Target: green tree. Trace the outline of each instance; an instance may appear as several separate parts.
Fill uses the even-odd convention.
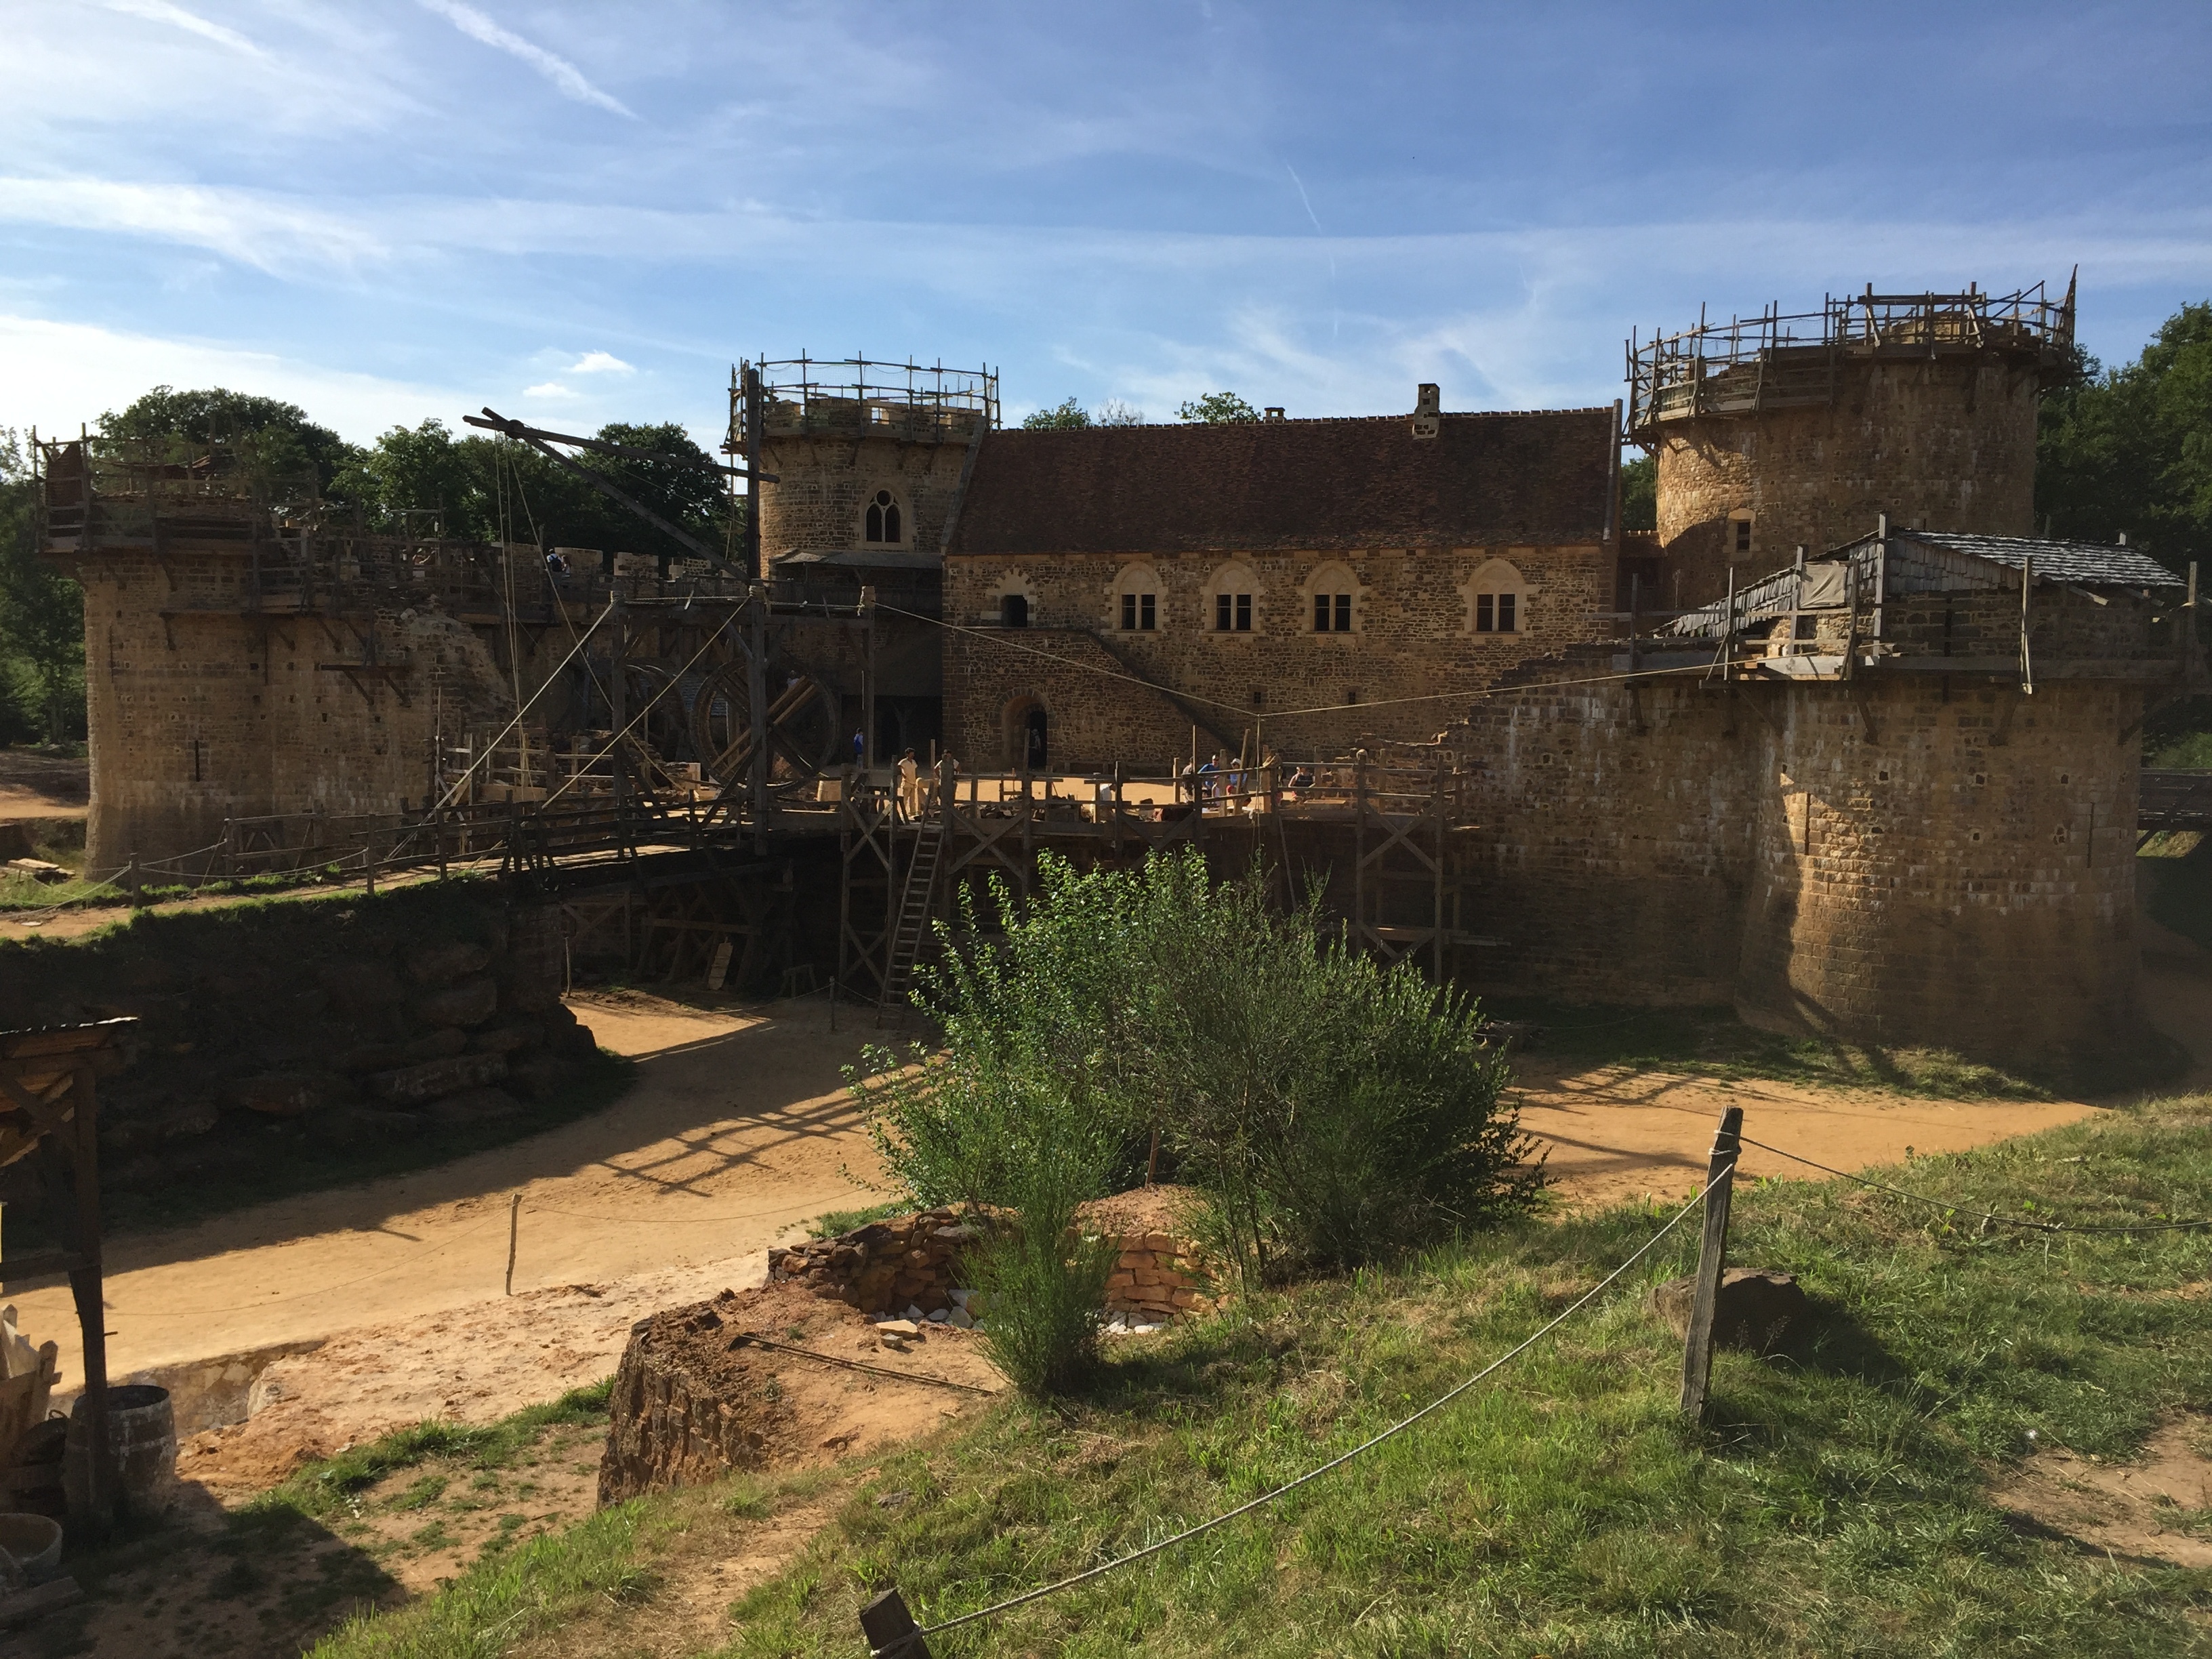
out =
[[[1034,411],[1024,418],[1022,423],[1024,429],[1038,430],[1087,428],[1093,424],[1091,415],[1072,395],[1059,405]]]
[[[497,483],[487,453],[492,445],[483,440],[457,440],[441,421],[433,418],[413,428],[396,425],[380,436],[373,447],[350,459],[327,487],[333,501],[359,507],[367,527],[385,532],[410,527],[429,530],[433,522],[410,515],[436,514],[435,526],[447,536],[483,540],[497,538]]]
[[[1237,394],[1227,391],[1206,393],[1195,400],[1187,401],[1179,405],[1176,417],[1184,422],[1221,423],[1256,422],[1260,418],[1259,411]]]
[[[37,485],[18,434],[12,428],[0,428],[0,744],[36,737],[52,744],[82,740],[85,731],[82,598],[78,585],[40,556],[41,520]]]
[[[232,447],[252,473],[275,490],[291,487],[312,474],[316,492],[326,491],[339,472],[358,459],[361,452],[330,428],[312,421],[299,406],[278,399],[219,388],[181,392],[159,385],[121,410],[103,414],[100,426],[106,437],[142,440],[156,445],[174,459],[190,462],[217,443]]]
[[[2111,370],[2081,353],[2074,373],[2045,395],[2039,414],[2036,496],[2038,519],[2059,537],[2109,542],[2121,533],[2178,571],[2212,550],[2212,301],[2185,305],[2163,325],[2135,362]]]
[[[1620,471],[1621,528],[1626,531],[1656,531],[1656,459],[1647,456],[1624,462]]]

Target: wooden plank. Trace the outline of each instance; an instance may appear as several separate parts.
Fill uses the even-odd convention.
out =
[[[1710,1155],[1702,1238],[1693,1303],[1685,1346],[1683,1379],[1680,1406],[1682,1414],[1694,1422],[1702,1421],[1705,1409],[1711,1364],[1712,1332],[1718,1291],[1724,1266],[1734,1172],[1739,1153],[1743,1109],[1731,1106],[1723,1112]]]
[[[84,1594],[74,1577],[64,1575],[43,1583],[0,1597],[0,1626],[11,1626],[32,1621],[46,1614],[82,1601]],[[920,1652],[918,1648],[909,1648],[907,1651]]]

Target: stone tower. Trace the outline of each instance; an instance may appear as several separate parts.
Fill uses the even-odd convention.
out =
[[[1784,317],[1778,310],[1630,344],[1629,436],[1657,458],[1657,531],[1666,600],[1692,606],[1721,596],[1732,566],[1739,585],[1790,562],[1800,544],[1814,554],[1869,532],[1882,514],[1896,526],[2019,536],[2032,535],[2034,446],[2039,392],[2072,362],[2075,296],[2071,283],[2063,301],[2048,300],[2042,285],[2001,298],[1979,292],[1829,298],[1820,312]]]
[[[934,567],[969,456],[982,433],[996,423],[999,406],[996,374],[867,361],[819,362],[804,357],[759,364],[763,388],[762,467],[779,481],[763,483],[759,505],[762,557],[779,575],[829,575],[831,570]],[[743,400],[732,389],[732,448],[742,448]]]

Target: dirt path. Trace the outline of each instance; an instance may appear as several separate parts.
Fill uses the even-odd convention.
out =
[[[873,1170],[874,1158],[839,1076],[863,1039],[850,1020],[832,1037],[822,1001],[787,1002],[753,1013],[702,1013],[645,996],[578,996],[572,1004],[605,1045],[638,1060],[638,1084],[614,1107],[586,1120],[428,1171],[278,1201],[180,1229],[112,1241],[106,1287],[112,1375],[368,1326],[389,1326],[501,1296],[507,1261],[509,1196],[521,1194],[515,1291],[585,1282],[599,1285],[690,1265],[716,1264],[707,1278],[757,1279],[764,1249],[814,1215],[872,1201],[841,1170]],[[81,1371],[66,1289],[57,1286],[15,1295],[25,1328],[59,1341],[66,1383]]]
[[[574,1006],[606,1045],[638,1060],[640,1083],[620,1103],[591,1119],[431,1171],[278,1202],[177,1231],[114,1242],[108,1296],[112,1375],[286,1342],[332,1338],[319,1353],[278,1361],[269,1384],[313,1406],[314,1438],[352,1438],[434,1413],[482,1422],[608,1373],[630,1322],[654,1308],[759,1283],[765,1249],[821,1212],[870,1201],[842,1170],[873,1171],[874,1156],[838,1076],[866,1034],[851,1024],[832,1036],[821,1003],[784,1004],[751,1013],[704,1013],[637,994],[579,996]],[[1720,1109],[1742,1104],[1750,1135],[1844,1169],[2033,1133],[2099,1110],[2087,1103],[1965,1103],[1571,1066],[1536,1052],[1522,1062],[1524,1124],[1549,1147],[1549,1171],[1570,1205],[1694,1192]],[[2163,1026],[2199,1046],[2199,1073],[2212,1078],[2212,975],[2160,965],[2148,976],[2150,1004]],[[66,1291],[58,1286],[16,1296],[27,1331],[62,1342],[65,1384],[79,1372]],[[522,1194],[514,1296],[503,1297],[508,1198]],[[1756,1149],[1744,1164],[1753,1175],[1807,1173]]]
[[[88,762],[0,746],[0,821],[40,818],[70,818],[84,817],[88,805]]]

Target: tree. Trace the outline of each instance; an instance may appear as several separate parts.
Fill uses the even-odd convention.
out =
[[[361,452],[330,428],[311,421],[301,407],[276,398],[216,388],[179,392],[167,386],[158,386],[118,412],[103,414],[100,425],[106,437],[143,440],[164,449],[171,459],[189,463],[218,443],[233,448],[252,474],[275,490],[295,485],[311,473],[316,492],[326,491],[338,473],[360,458]]]
[[[1093,424],[1091,415],[1072,395],[1059,405],[1034,411],[1024,418],[1022,423],[1024,429],[1042,430],[1087,428]]]
[[[1237,394],[1227,391],[1206,393],[1194,401],[1186,401],[1177,407],[1178,420],[1187,422],[1220,423],[1256,422],[1260,418],[1259,411]]]
[[[1656,459],[1645,456],[1625,462],[1620,468],[1620,523],[1624,531],[1656,531]]]
[[[442,422],[430,418],[414,428],[397,425],[381,434],[371,448],[356,453],[331,482],[326,493],[335,503],[359,507],[365,527],[381,532],[412,529],[489,541],[497,538],[497,483],[486,453],[491,446],[483,440],[457,441]]]
[[[2045,394],[2039,411],[2036,495],[2037,519],[2061,538],[2111,542],[2121,533],[2178,572],[2212,550],[2212,301],[2185,305],[2166,321],[2134,362],[2106,371],[2094,358],[2077,353],[2074,372]]]
[[[18,435],[12,428],[0,428],[0,744],[36,736],[49,743],[75,742],[84,736],[82,599],[78,584],[45,562],[40,554],[40,516],[37,489]]]

